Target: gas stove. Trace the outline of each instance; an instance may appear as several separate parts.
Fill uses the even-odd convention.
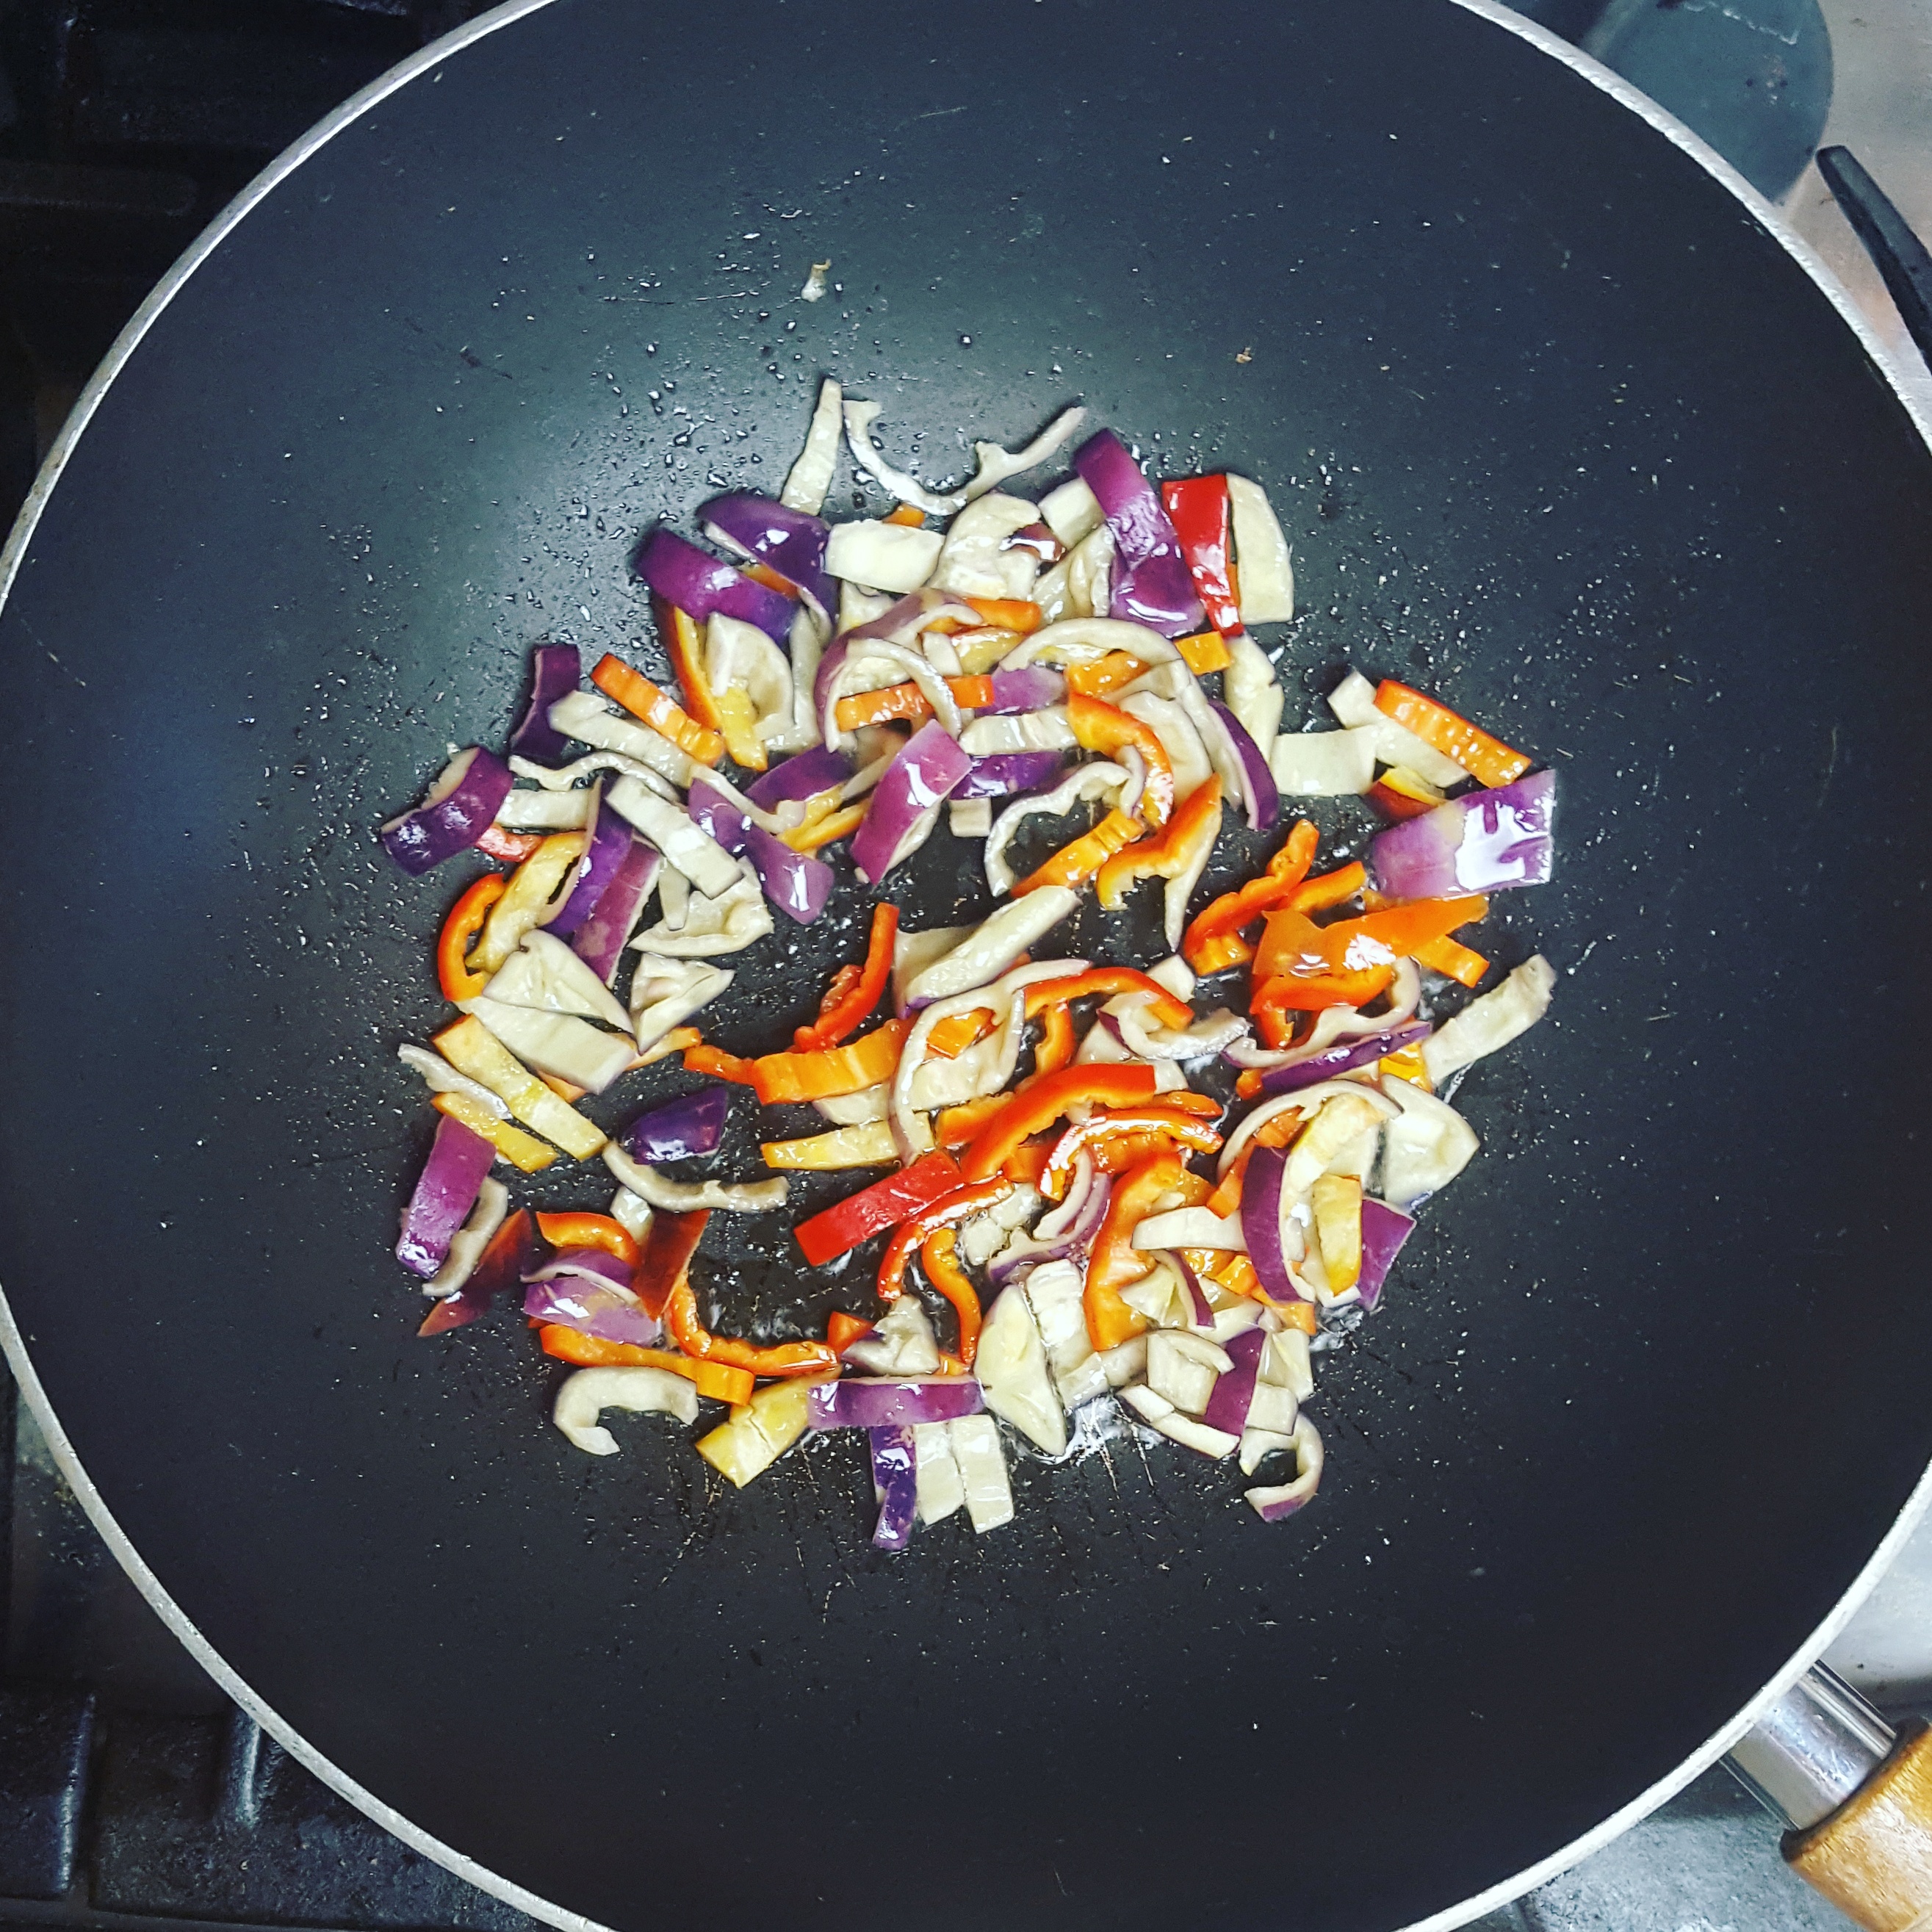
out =
[[[107,1929],[170,1926],[513,1928],[532,1922],[400,1845],[289,1759],[200,1672],[119,1569],[65,1487],[34,1425],[0,1380],[0,1498],[12,1522],[0,1705],[0,1921]],[[481,0],[16,0],[0,11],[0,502],[10,515],[80,385],[158,276],[225,200],[270,157],[341,99],[422,44],[482,10]],[[1932,0],[1519,0],[1520,8],[1655,94],[1734,163],[1840,275],[1879,334],[1932,392],[1882,284],[1809,159],[1820,145],[1849,146],[1922,234],[1932,232]],[[1775,1822],[1721,1765],[1575,1869],[1478,1922],[1480,1931],[1823,1932],[1846,1923],[1782,1867]],[[1827,1658],[1890,1718],[1932,1714],[1932,1523],[1910,1543]]]

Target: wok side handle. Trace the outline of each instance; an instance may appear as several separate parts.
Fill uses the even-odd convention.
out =
[[[1820,1665],[1806,1673],[1732,1750],[1729,1766],[1767,1806],[1792,1826],[1783,1839],[1783,1853],[1796,1872],[1867,1932],[1932,1932],[1932,1729],[1916,1724],[1895,1733],[1874,1709],[1834,1673]]]
[[[1868,171],[1846,148],[1834,146],[1819,150],[1815,158],[1818,171],[1881,274],[1907,331],[1928,363],[1932,363],[1932,254]]]

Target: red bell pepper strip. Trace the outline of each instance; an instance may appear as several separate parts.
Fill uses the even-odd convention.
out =
[[[1090,1247],[1082,1300],[1090,1339],[1096,1352],[1111,1349],[1147,1330],[1147,1318],[1121,1300],[1120,1291],[1148,1274],[1154,1258],[1132,1248],[1132,1233],[1160,1196],[1178,1186],[1184,1170],[1180,1155],[1171,1150],[1152,1154],[1116,1178],[1102,1224]]]
[[[1003,1092],[968,1101],[940,1111],[934,1124],[934,1136],[939,1145],[949,1150],[968,1145],[989,1119],[1006,1104],[1010,1095]]]
[[[633,1276],[632,1287],[648,1315],[660,1320],[673,1288],[685,1275],[710,1217],[710,1210],[682,1213],[660,1211],[654,1215],[643,1252]]]
[[[486,827],[476,842],[476,849],[487,856],[511,864],[520,864],[532,855],[543,844],[542,835],[533,832],[515,832],[494,824]]]
[[[751,1371],[712,1360],[697,1360],[680,1354],[592,1336],[560,1324],[542,1324],[538,1337],[544,1352],[555,1358],[584,1366],[654,1366],[692,1381],[700,1395],[736,1406],[749,1401],[757,1382]]]
[[[908,1023],[891,1019],[850,1045],[802,1053],[795,1052],[762,1056],[752,1062],[752,1083],[763,1106],[843,1096],[881,1084],[890,1078],[896,1067]]]
[[[1112,856],[1142,835],[1142,821],[1117,809],[1113,809],[1090,832],[1060,849],[1034,872],[1012,886],[1012,896],[1017,898],[1046,885],[1077,888],[1096,874]]]
[[[1289,910],[1307,914],[1336,905],[1364,890],[1366,872],[1359,862],[1352,862],[1330,872],[1304,880],[1285,902]]]
[[[938,1227],[928,1235],[921,1248],[921,1264],[931,1285],[952,1304],[956,1313],[958,1330],[958,1358],[969,1370],[974,1360],[981,1324],[981,1311],[976,1292],[956,1258],[956,1237],[952,1226]]]
[[[1183,956],[1197,974],[1210,975],[1252,957],[1252,949],[1240,935],[1242,928],[1265,913],[1285,904],[1306,877],[1317,849],[1319,836],[1315,826],[1306,819],[1298,821],[1262,874],[1236,891],[1214,900],[1194,919],[1184,938]]]
[[[685,1050],[682,1064],[686,1071],[736,1084],[754,1084],[754,1062],[701,1041]]]
[[[714,766],[723,756],[727,746],[723,736],[691,717],[655,683],[614,656],[607,652],[591,670],[591,682],[604,694],[701,764]]]
[[[466,963],[469,950],[484,923],[490,908],[502,896],[508,883],[501,874],[487,873],[476,879],[459,898],[443,922],[436,948],[436,967],[440,986],[445,998],[454,1004],[482,996],[490,975],[471,971]]]
[[[1026,988],[1025,1017],[1030,1021],[1082,998],[1144,993],[1151,995],[1144,1010],[1160,1025],[1172,1029],[1185,1028],[1195,1018],[1192,1009],[1144,973],[1127,968],[1097,968],[1062,978],[1035,982]]]
[[[1074,692],[1067,700],[1067,720],[1078,744],[1106,758],[1130,746],[1138,753],[1146,769],[1146,780],[1137,810],[1151,830],[1160,830],[1172,813],[1175,794],[1172,767],[1165,748],[1151,727],[1110,704]]]
[[[1150,1100],[1156,1088],[1154,1068],[1143,1063],[1073,1065],[1030,1081],[991,1120],[973,1142],[959,1167],[962,1178],[969,1183],[982,1180],[1000,1171],[1008,1158],[1034,1135],[1043,1132],[1075,1106],[1126,1106]]]
[[[1486,787],[1494,788],[1509,784],[1529,769],[1532,760],[1445,706],[1408,686],[1392,680],[1382,682],[1373,700],[1377,709],[1472,774]]]
[[[956,1186],[920,1208],[898,1226],[880,1262],[877,1289],[881,1300],[890,1304],[903,1292],[905,1270],[914,1250],[922,1247],[929,1235],[996,1204],[1012,1192],[1013,1182],[998,1175]]]
[[[1037,1016],[1042,1024],[1042,1035],[1034,1049],[1034,1074],[1036,1077],[1059,1070],[1072,1062],[1078,1046],[1070,1010],[1064,1004],[1047,1006]],[[988,1096],[1004,1106],[1006,1096]]]
[[[840,1310],[832,1310],[827,1316],[827,1343],[835,1353],[842,1355],[847,1347],[868,1332],[874,1324],[863,1318],[854,1316]]]
[[[1101,1143],[1124,1137],[1157,1135],[1198,1152],[1216,1152],[1222,1144],[1222,1136],[1193,1112],[1154,1102],[1144,1106],[1102,1110],[1080,1124],[1067,1127],[1053,1146],[1042,1174],[1042,1190],[1053,1199],[1063,1198],[1068,1180],[1082,1154],[1094,1150]]]
[[[1130,845],[1105,862],[1097,875],[1097,897],[1103,910],[1120,910],[1132,886],[1150,876],[1171,880],[1198,870],[1219,835],[1222,821],[1222,786],[1217,775],[1196,788],[1182,803],[1160,836]]]
[[[628,1230],[610,1216],[584,1211],[539,1212],[535,1216],[538,1232],[554,1250],[592,1248],[609,1254],[634,1271],[640,1264],[640,1250]]]
[[[867,1186],[797,1226],[794,1235],[808,1263],[821,1266],[958,1188],[961,1181],[960,1168],[950,1154],[934,1151],[901,1171]]]
[[[1227,635],[1238,634],[1243,628],[1238,601],[1230,574],[1231,508],[1227,478],[1222,474],[1166,481],[1160,486],[1162,503],[1173,524],[1196,590],[1216,631]]]
[[[838,1369],[838,1358],[824,1342],[797,1342],[764,1347],[710,1334],[703,1325],[688,1276],[680,1276],[664,1304],[664,1319],[682,1352],[694,1359],[745,1370],[756,1376],[784,1378],[820,1374]]]
[[[654,598],[653,607],[659,633],[665,643],[674,673],[683,692],[686,709],[698,724],[715,732],[722,731],[722,723],[704,670],[701,633],[694,620],[682,610]]]
[[[1485,916],[1488,898],[1479,895],[1450,898],[1412,901],[1320,927],[1292,906],[1270,914],[1253,964],[1257,977],[1339,976],[1390,965],[1397,958],[1413,956],[1416,948]]]
[[[866,958],[862,965],[842,967],[814,1024],[794,1030],[794,1049],[812,1052],[836,1046],[845,1040],[874,1010],[890,981],[898,923],[898,908],[889,902],[881,901],[874,904]],[[842,987],[839,982],[848,972],[854,976]]]

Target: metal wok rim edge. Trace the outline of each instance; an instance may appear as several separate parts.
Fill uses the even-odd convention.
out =
[[[325,1756],[234,1671],[167,1592],[122,1529],[67,1437],[34,1369],[4,1288],[0,1287],[0,1349],[64,1478],[117,1561],[163,1622],[223,1691],[310,1773],[406,1845],[502,1902],[563,1932],[610,1932],[601,1923],[532,1894],[413,1824]],[[553,0],[502,0],[502,4],[434,41],[376,79],[305,133],[237,194],[167,272],[116,339],[59,429],[0,554],[0,608],[2,611],[38,521],[76,443],[113,382],[172,298],[249,213],[310,157],[381,101],[469,46],[551,4]],[[1668,1773],[1587,1832],[1475,1896],[1400,1929],[1402,1932],[1450,1932],[1548,1881],[1603,1848],[1690,1784],[1738,1741],[1844,1629],[1932,1505],[1932,1466],[1928,1466],[1873,1555],[1828,1613],[1777,1673],[1733,1718]],[[1881,372],[1928,448],[1932,449],[1932,401],[1823,260],[1763,196],[1686,124],[1610,69],[1498,0],[1453,0],[1451,3],[1509,32],[1568,68],[1660,133],[1730,193],[1819,286]]]

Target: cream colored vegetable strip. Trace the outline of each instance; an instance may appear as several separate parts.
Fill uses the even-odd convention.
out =
[[[728,1421],[698,1442],[697,1451],[736,1486],[742,1488],[804,1435],[809,1419],[808,1391],[821,1378],[800,1378],[772,1383],[758,1390],[748,1403],[733,1408]]]
[[[608,797],[611,807],[642,833],[649,843],[708,897],[729,892],[741,878],[736,863],[679,807],[669,803],[634,780],[620,778],[612,788]]]
[[[1261,1128],[1283,1114],[1300,1112],[1312,1118],[1333,1098],[1366,1096],[1372,1118],[1388,1120],[1396,1118],[1396,1102],[1358,1082],[1336,1080],[1314,1084],[1300,1090],[1264,1101],[1243,1118],[1229,1134],[1218,1159],[1217,1178],[1225,1177],[1239,1154]]]
[[[552,834],[512,875],[508,886],[492,908],[467,963],[472,972],[494,974],[520,946],[524,937],[560,910],[567,896],[563,889],[584,852],[588,836],[580,832]]]
[[[1236,564],[1239,577],[1240,610],[1244,623],[1289,621],[1294,615],[1294,580],[1288,545],[1262,487],[1250,479],[1232,473],[1227,476]]]
[[[1354,728],[1340,730],[1282,734],[1275,738],[1270,764],[1277,788],[1285,795],[1297,797],[1341,796],[1364,794],[1374,782],[1378,733],[1372,728]]]
[[[530,778],[546,790],[569,790],[579,778],[610,771],[634,777],[667,796],[675,796],[669,781],[652,767],[617,751],[593,751],[561,767],[548,767],[513,754],[508,762],[514,774]]]
[[[1403,1213],[1423,1198],[1439,1190],[1462,1171],[1478,1148],[1478,1137],[1450,1106],[1406,1081],[1384,1076],[1385,1090],[1402,1109],[1402,1115],[1386,1130],[1382,1184],[1382,1198]]]
[[[1352,669],[1327,699],[1331,712],[1344,726],[1376,730],[1376,757],[1384,764],[1403,766],[1437,787],[1459,785],[1469,774],[1460,765],[1382,713],[1374,704],[1376,686]]]
[[[578,692],[557,700],[550,709],[548,722],[561,734],[603,750],[616,752],[641,763],[680,786],[688,786],[697,766],[687,754],[656,731],[608,707],[593,693]]]
[[[640,1048],[650,1046],[722,994],[733,982],[734,973],[692,960],[676,960],[656,954],[642,953],[636,964],[632,989],[635,1028]]]
[[[679,1213],[706,1210],[747,1213],[766,1211],[783,1205],[789,1194],[788,1182],[781,1176],[764,1182],[730,1184],[708,1180],[698,1184],[683,1184],[671,1180],[652,1167],[634,1161],[614,1142],[605,1142],[602,1150],[605,1163],[620,1184],[656,1209]]]
[[[1049,1455],[1064,1454],[1067,1445],[1066,1421],[1055,1390],[1044,1343],[1025,1296],[1016,1284],[1000,1292],[982,1327],[974,1368],[987,1408],[1012,1424]]]
[[[598,1423],[602,1410],[610,1407],[636,1413],[664,1413],[688,1425],[698,1419],[698,1398],[694,1386],[688,1378],[650,1366],[584,1368],[568,1376],[560,1389],[552,1411],[554,1424],[578,1448],[599,1456],[617,1454],[619,1446],[614,1437]]]
[[[788,507],[816,516],[820,514],[835,472],[843,423],[842,389],[837,381],[828,377],[822,382],[803,448],[784,481],[779,500]]]
[[[1024,548],[1006,548],[1008,541],[1018,531],[1039,521],[1036,505],[1001,494],[986,495],[962,512],[946,532],[938,562],[929,580],[932,586],[966,596],[1002,598],[1028,598],[1038,572],[1037,554]]]
[[[589,824],[595,796],[592,790],[512,790],[499,808],[494,822],[508,830],[550,830],[582,829]]]
[[[484,991],[488,998],[502,1004],[597,1018],[628,1032],[631,1024],[623,1007],[598,976],[572,949],[554,934],[538,928],[526,934],[519,949],[489,981]]]
[[[962,494],[969,502],[997,488],[1004,480],[1040,465],[1070,439],[1086,418],[1084,407],[1076,405],[1063,412],[1032,441],[1018,452],[1009,452],[999,444],[976,441],[974,447],[978,468]]]
[[[1474,1001],[1424,1042],[1422,1054],[1424,1067],[1432,1084],[1439,1086],[1450,1075],[1514,1040],[1538,1022],[1549,1008],[1555,982],[1554,968],[1539,954],[1516,968],[1501,985]]]
[[[832,1170],[864,1166],[898,1164],[900,1158],[889,1121],[882,1116],[876,1120],[836,1128],[818,1135],[787,1141],[763,1142],[761,1150],[765,1164],[775,1169]],[[929,1132],[925,1137],[926,1147],[932,1144]]]
[[[1079,766],[1050,793],[1022,799],[1006,808],[995,821],[985,849],[984,862],[988,885],[997,898],[1010,892],[1017,878],[1004,854],[1027,818],[1036,814],[1057,817],[1070,812],[1080,802],[1126,788],[1130,776],[1124,766],[1107,761],[1098,761]]]
[[[906,1004],[917,1006],[990,983],[1077,908],[1079,896],[1066,887],[1046,886],[998,910],[960,943],[916,974],[906,986]]]
[[[1276,680],[1272,663],[1246,632],[1226,640],[1230,659],[1223,682],[1228,706],[1256,746],[1264,759],[1270,758],[1277,736],[1286,694]],[[1241,582],[1245,598],[1247,582],[1244,574]]]
[[[843,406],[847,441],[856,462],[895,497],[930,514],[950,518],[962,507],[965,500],[963,493],[941,496],[929,491],[914,477],[891,464],[872,445],[871,428],[883,412],[883,406],[875,402],[848,400]]]
[[[508,1106],[512,1115],[579,1160],[588,1160],[606,1143],[604,1132],[562,1100],[526,1069],[472,1016],[467,1015],[434,1036],[434,1044],[450,1064],[500,1096]]]
[[[431,1091],[461,1095],[499,1120],[507,1120],[511,1118],[508,1107],[499,1095],[458,1071],[440,1056],[413,1043],[404,1043],[397,1048],[398,1058],[419,1073]]]
[[[630,1065],[636,1054],[631,1036],[602,1030],[572,1015],[506,1004],[486,996],[459,1003],[460,1010],[482,1021],[492,1034],[530,1066],[591,1092],[601,1093]]]
[[[1147,627],[1121,620],[1097,616],[1071,619],[1046,625],[1024,640],[1002,662],[1004,668],[1020,669],[1046,658],[1060,663],[1091,664],[1117,650],[1130,655],[1150,665],[1178,661],[1180,655],[1172,641]]]
[[[1040,502],[1042,519],[1069,550],[1103,524],[1105,519],[1100,502],[1084,478],[1076,476],[1048,493]]]
[[[913,1430],[916,1468],[917,1518],[922,1525],[938,1522],[964,1505],[966,1500],[963,1480],[952,1454],[948,1424],[915,1424]]]
[[[976,1533],[982,1533],[1010,1521],[1015,1512],[997,1424],[991,1415],[982,1414],[956,1419],[948,1425],[952,1456],[960,1470],[968,1510]]]

